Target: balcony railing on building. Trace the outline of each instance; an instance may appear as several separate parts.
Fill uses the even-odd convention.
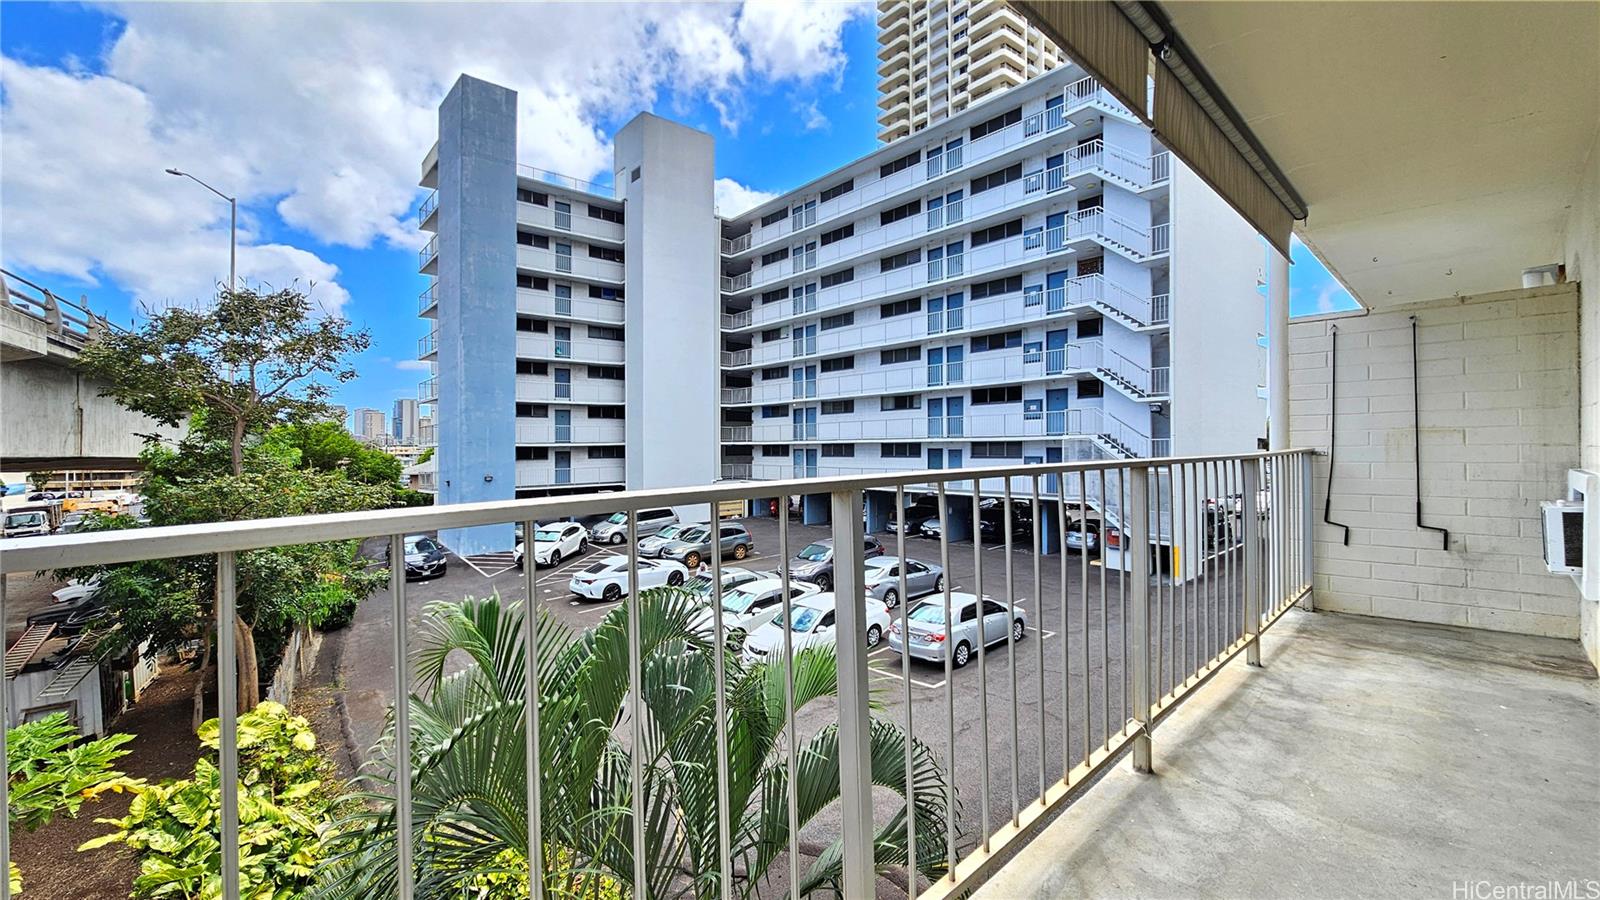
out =
[[[437,289],[437,281],[428,285],[419,295],[419,315],[426,315],[435,308],[438,302]]]
[[[756,659],[725,647],[720,555],[713,554],[709,622],[693,626],[702,638],[658,650],[639,626],[616,629],[618,657],[627,660],[626,688],[588,728],[600,728],[607,790],[555,783],[565,770],[543,767],[573,726],[542,665],[515,666],[518,680],[492,697],[494,703],[535,703],[541,714],[467,715],[450,727],[414,728],[426,696],[416,664],[430,638],[414,624],[403,566],[391,566],[387,617],[394,630],[388,763],[397,806],[361,875],[402,897],[446,877],[430,844],[455,842],[468,831],[445,805],[407,800],[441,794],[436,733],[530,748],[505,757],[513,769],[490,828],[517,832],[554,866],[534,866],[543,896],[558,894],[572,871],[636,897],[654,893],[650,863],[682,827],[710,836],[696,877],[709,893],[754,894],[758,878],[804,870],[817,847],[840,841],[829,889],[844,897],[917,896],[930,900],[969,894],[1004,857],[1127,754],[1138,771],[1150,771],[1169,711],[1204,688],[1211,674],[1240,654],[1259,663],[1262,635],[1311,589],[1310,453],[1283,451],[1205,458],[1080,461],[740,483],[149,529],[9,540],[0,564],[6,574],[184,556],[213,556],[218,617],[232,619],[238,606],[236,554],[307,541],[384,538],[392,559],[403,555],[406,535],[593,515],[665,506],[719,511],[729,504],[785,509],[796,496],[825,496],[835,552],[832,591],[837,603],[826,726],[830,735],[826,760],[799,748],[772,761],[775,790],[742,791],[734,808],[732,748],[745,711],[728,696],[734,679],[769,678],[790,696],[801,658],[785,643]],[[912,623],[954,623],[967,596],[947,577],[913,620],[911,601],[890,612],[887,657],[869,657],[869,638],[886,636],[865,598],[863,507],[902,509],[922,490],[936,495],[938,535],[929,556],[945,561],[969,554],[1005,637],[958,645],[950,628],[912,628]],[[240,738],[234,688],[240,648],[228,632],[218,640],[219,707],[218,897],[241,897],[241,802]],[[755,821],[781,821],[797,809],[801,765],[837,769],[837,793],[807,825],[777,831],[770,868],[753,872],[733,839]],[[1033,550],[1033,581],[1009,564],[984,576],[985,546],[951,537],[957,531],[979,533],[990,509],[1002,510],[1006,558]],[[1063,562],[1058,586],[1039,590],[1044,533],[1089,545],[1091,523],[1104,545],[1093,573],[1086,553]],[[703,666],[714,694],[688,704],[679,692],[646,689],[661,652],[672,653],[672,667]],[[703,734],[716,749],[695,772],[671,765],[656,726],[664,723]],[[554,841],[574,789],[591,798],[584,843]],[[797,740],[816,725],[788,702],[770,706],[775,732]],[[631,624],[665,613],[661,595],[639,590],[622,597]],[[874,764],[881,739],[903,748],[911,764],[887,778]],[[785,581],[797,539],[780,516],[772,554]],[[528,620],[508,611],[509,647],[543,649]],[[911,647],[945,671],[933,687],[914,688]],[[951,674],[958,649],[987,687],[974,697]],[[538,597],[546,576],[531,564],[504,591]],[[706,817],[661,831],[645,824],[681,813]],[[554,466],[556,483],[581,483],[588,471]],[[1025,508],[1034,527],[1025,538],[1008,526]],[[752,464],[734,461],[722,476],[741,480]],[[628,584],[639,584],[640,560],[628,554]],[[904,532],[885,540],[903,558],[908,550]],[[958,730],[957,710],[986,727]],[[700,803],[675,803],[688,789],[701,790]],[[894,847],[899,863],[884,863],[883,847]],[[785,587],[781,622],[793,619]],[[485,859],[486,878],[501,863]]]
[[[1150,254],[1156,254],[1170,252],[1170,223],[1163,223],[1152,226],[1150,233]]]
[[[419,252],[419,271],[429,272],[431,267],[436,261],[438,253],[438,236],[434,234]]]
[[[437,401],[438,397],[438,377],[434,376],[422,381],[419,385],[417,398],[420,403],[432,403]]]
[[[418,219],[419,227],[425,226],[429,219],[437,212],[439,199],[439,194],[437,190],[433,190],[418,208]]]
[[[1171,157],[1169,151],[1163,151],[1152,156],[1150,160],[1150,185],[1161,183],[1170,180]]]
[[[438,332],[436,328],[424,336],[419,338],[418,349],[418,359],[425,360],[437,355]]]
[[[615,192],[613,186],[584,180],[528,165],[517,164],[517,176],[543,183],[609,198],[615,199]]]

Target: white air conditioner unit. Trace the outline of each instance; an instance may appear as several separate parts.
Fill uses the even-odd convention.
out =
[[[1541,503],[1541,519],[1545,564],[1551,573],[1580,574],[1583,570],[1584,540],[1584,503],[1580,501],[1549,501]]]

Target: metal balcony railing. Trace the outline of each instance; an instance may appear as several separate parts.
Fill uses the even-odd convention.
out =
[[[749,365],[751,361],[751,351],[748,349],[733,351],[722,351],[722,365],[730,367],[735,367]]]
[[[615,199],[615,192],[613,186],[584,180],[528,165],[517,164],[517,176],[548,184]]]
[[[433,282],[419,294],[419,315],[426,314],[436,306],[438,301],[437,292],[437,282]]]
[[[742,388],[724,388],[722,391],[722,399],[724,403],[728,403],[737,404],[750,402],[751,396],[751,388],[746,387]]]
[[[1164,151],[1152,156],[1150,160],[1150,184],[1153,185],[1170,180],[1171,160],[1170,152]]]
[[[420,383],[417,396],[420,403],[432,403],[437,401],[438,397],[438,377],[434,376],[427,379]]]
[[[787,628],[772,646],[731,648],[722,603],[722,559],[714,553],[703,618],[677,611],[692,599],[657,589],[623,592],[615,600],[626,612],[609,616],[589,634],[626,666],[614,692],[574,689],[558,659],[522,666],[524,655],[561,652],[574,641],[542,641],[517,597],[541,597],[550,577],[531,564],[482,610],[497,617],[494,651],[462,662],[485,667],[481,711],[466,692],[442,704],[422,663],[437,655],[441,634],[416,624],[403,565],[390,567],[386,617],[393,634],[392,710],[379,763],[396,799],[344,838],[371,844],[329,872],[354,894],[411,896],[419,883],[457,894],[480,873],[448,868],[483,847],[484,875],[502,873],[504,851],[562,864],[532,867],[537,895],[559,895],[575,870],[608,890],[648,897],[656,885],[679,882],[685,835],[704,837],[697,878],[707,894],[750,895],[783,868],[803,872],[815,850],[802,848],[801,828],[751,825],[797,821],[801,781],[829,784],[825,794],[806,797],[805,841],[837,842],[839,870],[824,887],[851,899],[879,896],[880,875],[893,871],[908,896],[937,900],[968,894],[1029,836],[1128,754],[1136,772],[1149,773],[1167,715],[1239,654],[1259,665],[1262,634],[1312,589],[1311,452],[1301,450],[1226,456],[1009,465],[712,485],[27,538],[0,542],[0,570],[8,574],[189,556],[214,569],[217,617],[232,622],[238,609],[237,554],[286,545],[385,538],[389,559],[402,559],[407,535],[540,522],[597,514],[628,513],[630,549],[641,508],[701,508],[710,519],[732,504],[785,509],[794,497],[825,497],[835,556],[831,584],[835,618],[826,649],[800,651]],[[902,575],[892,611],[866,599],[863,508],[907,509],[910,494],[934,493],[940,535],[917,552],[950,575],[918,603]],[[241,897],[241,779],[234,628],[217,633],[219,730],[218,897]],[[455,745],[505,748],[490,817],[441,798],[460,796],[445,757]],[[732,752],[757,726],[781,738],[756,757],[775,789],[733,790],[748,761]],[[769,555],[783,584],[782,622],[794,621],[787,561],[803,543],[780,515]],[[590,786],[560,780],[581,767],[562,764],[574,741],[608,758]],[[800,661],[815,675],[826,660],[825,703],[797,703]],[[1045,533],[1093,549],[1041,566]],[[982,597],[960,590],[950,564],[969,561]],[[743,840],[771,840],[774,856],[753,870]],[[638,585],[645,565],[631,548],[621,562],[627,585]],[[1004,543],[1004,572],[968,532]],[[708,686],[708,695],[688,697],[669,671]],[[962,626],[962,608],[982,603],[981,630]],[[909,550],[903,531],[884,542],[903,559]],[[806,737],[824,730],[827,752],[806,745]],[[723,477],[742,478],[751,465],[732,462]],[[0,826],[0,850],[10,851],[10,829]],[[753,722],[751,709],[768,711],[772,722]],[[904,832],[878,833],[891,820]]]
[[[1170,222],[1153,225],[1150,231],[1150,253],[1155,254],[1170,252]]]
[[[437,353],[437,347],[438,331],[435,329],[419,339],[418,350],[418,358],[425,360]]]
[[[1165,395],[1170,394],[1170,367],[1152,367],[1150,371],[1151,381],[1151,393],[1157,395]]]
[[[426,223],[438,209],[439,195],[438,191],[434,190],[430,194],[422,203],[419,207],[418,212],[418,222],[420,227],[426,224]]]
[[[419,270],[426,270],[429,265],[436,260],[438,252],[438,236],[434,235],[419,252]]]
[[[729,443],[749,443],[752,439],[752,426],[745,425],[737,426],[723,426],[721,430],[722,440]]]
[[[752,235],[750,231],[733,238],[726,238],[722,240],[722,252],[727,255],[733,255],[748,249],[751,245]]]
[[[1166,292],[1152,296],[1150,303],[1151,315],[1150,324],[1167,324],[1170,320],[1170,294]]]

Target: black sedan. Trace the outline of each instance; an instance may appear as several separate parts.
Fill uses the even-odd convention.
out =
[[[406,536],[405,541],[405,572],[407,580],[430,578],[443,576],[447,570],[446,554],[443,547],[434,539],[426,536]]]

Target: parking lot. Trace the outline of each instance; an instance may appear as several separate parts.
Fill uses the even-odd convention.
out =
[[[1126,584],[1119,572],[1075,553],[1037,556],[1038,581],[1030,541],[1018,538],[1009,554],[1003,544],[950,543],[947,578],[952,590],[984,593],[1001,601],[1009,594],[1027,618],[1026,638],[1012,647],[996,643],[948,678],[943,665],[913,660],[907,682],[899,655],[884,643],[870,654],[876,715],[904,724],[909,703],[913,733],[947,766],[953,762],[960,807],[958,845],[964,850],[975,844],[985,818],[990,831],[1011,818],[1013,807],[1039,795],[1041,777],[1051,783],[1126,721],[1123,608]],[[363,748],[376,738],[392,695],[390,604],[382,593],[364,604],[345,640],[339,670],[352,738]],[[1153,582],[1152,634],[1171,636],[1152,645],[1152,658],[1161,660],[1157,687],[1168,686],[1221,643],[1217,613],[1226,606],[1221,587],[1198,581],[1175,589]],[[464,560],[452,554],[446,576],[408,585],[410,621],[418,622],[427,603],[497,592],[506,599],[522,599],[526,580],[508,558]],[[617,604],[576,598],[566,586],[573,573],[622,548],[605,546],[538,571],[538,601],[558,619],[578,631],[595,625]],[[757,549],[740,566],[759,572],[777,570],[781,562],[776,519],[745,519]],[[825,702],[806,709],[796,724],[803,737],[835,721],[836,710]],[[906,537],[907,557],[938,564],[941,546],[935,538]],[[829,527],[790,523],[790,553],[831,534]],[[837,835],[837,820],[827,816],[806,829],[803,839],[820,842]],[[879,791],[879,818],[885,821],[898,802],[886,792]],[[878,535],[891,555],[895,552],[895,535]],[[985,803],[983,770],[989,773]]]

